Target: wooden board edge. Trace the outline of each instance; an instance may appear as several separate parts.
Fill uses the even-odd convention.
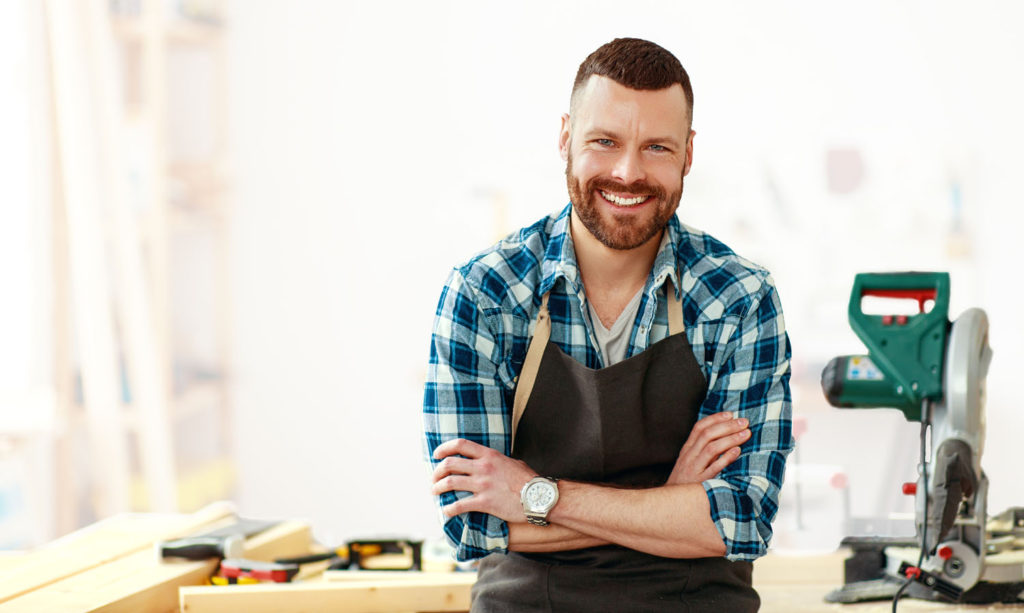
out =
[[[236,586],[214,586],[186,587],[179,589],[181,613],[222,613],[228,611],[246,611],[250,613],[266,613],[287,610],[305,611],[336,610],[351,613],[390,613],[414,611],[457,612],[469,611],[471,583],[461,580],[426,584],[420,581],[356,582],[310,582],[298,584],[267,584]]]
[[[24,611],[70,612],[93,611],[107,613],[135,613],[139,611],[173,611],[177,609],[179,586],[202,584],[216,569],[217,561],[161,563],[152,548],[146,549],[66,578],[0,605],[0,613],[10,613]],[[268,560],[277,557],[300,555],[309,551],[312,538],[309,524],[298,521],[285,521],[247,540],[243,555],[255,559]]]
[[[235,509],[229,502],[211,503],[190,515],[155,515],[129,513],[110,517],[59,539],[42,548],[27,553],[16,568],[7,569],[0,591],[0,604],[49,585],[143,550],[149,550],[156,541],[174,538],[197,532],[217,522],[233,516]],[[125,531],[125,527],[136,523],[145,524],[139,518],[151,519],[156,524],[151,531],[140,525],[138,535]],[[105,533],[118,535],[105,546]]]

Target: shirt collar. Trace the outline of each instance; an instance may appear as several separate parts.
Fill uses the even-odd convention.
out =
[[[570,222],[572,206],[570,202],[556,217],[552,226],[550,237],[541,266],[542,278],[539,295],[549,293],[559,277],[563,277],[573,293],[582,294],[582,286],[570,230]],[[668,222],[659,250],[652,267],[651,276],[655,290],[661,287],[667,279],[671,279],[676,295],[680,297],[680,278],[678,270],[678,246],[683,230],[677,216],[673,215]]]
[[[666,226],[666,230],[663,236],[661,246],[652,267],[653,289],[659,289],[667,279],[671,280],[677,298],[681,298],[680,277],[678,266],[680,260],[678,250],[682,238],[683,230],[677,216],[673,214]]]
[[[579,271],[571,236],[570,227],[570,221],[572,205],[568,204],[561,212],[554,221],[542,264],[542,278],[539,295],[549,293],[559,277],[563,277],[574,293],[580,293],[581,287]]]

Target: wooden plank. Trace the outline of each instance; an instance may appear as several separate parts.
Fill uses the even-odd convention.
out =
[[[53,503],[55,518],[54,534],[66,534],[79,527],[76,482],[77,468],[74,457],[73,442],[75,429],[69,427],[75,407],[76,374],[73,359],[70,256],[68,238],[68,223],[62,171],[57,155],[61,148],[57,130],[52,127],[57,125],[56,105],[51,87],[44,92],[49,124],[41,133],[49,132],[51,144],[51,210],[53,293],[52,299],[53,337],[52,379],[54,383],[57,423],[63,425],[63,431],[54,432],[55,451]],[[42,9],[36,12],[41,24],[45,21]],[[52,69],[49,75],[52,83]]]
[[[115,613],[170,613],[178,610],[178,587],[203,584],[216,569],[217,560],[197,562],[161,562],[151,546],[143,550],[67,578],[0,605],[0,613],[25,613],[43,611],[50,613],[90,612]],[[268,560],[278,557],[301,555],[309,551],[312,541],[309,524],[296,521],[286,521],[247,540],[243,555],[251,559]]]
[[[818,584],[836,587],[843,582],[843,562],[851,554],[846,549],[827,554],[781,554],[771,553],[755,561],[753,567],[753,582],[755,589],[762,585],[809,584]]]
[[[148,178],[140,187],[142,191],[141,199],[149,210],[148,277],[151,281],[152,317],[156,346],[166,349],[159,357],[159,367],[169,382],[173,366],[170,308],[171,296],[169,245],[169,217],[168,212],[170,199],[166,169],[167,134],[167,49],[164,18],[168,5],[160,0],[140,0],[141,15],[141,57],[143,112],[143,121],[149,130],[149,145],[141,174]],[[169,386],[165,393],[172,397],[173,391]]]
[[[375,581],[312,582],[291,584],[263,584],[253,585],[186,587],[180,590],[181,613],[222,613],[230,611],[244,611],[248,613],[342,611],[349,613],[406,613],[412,611],[435,611],[439,612],[468,611],[470,602],[470,589],[476,578],[474,573],[437,573],[438,577],[428,582],[422,578]]]
[[[80,355],[83,394],[89,418],[89,435],[97,513],[100,518],[129,509],[129,465],[127,443],[121,424],[121,387],[103,236],[101,191],[98,180],[96,136],[93,121],[95,106],[90,86],[90,67],[85,59],[87,47],[79,13],[80,3],[50,0],[45,4],[52,77],[52,87],[58,144],[57,156],[63,181],[62,190],[66,204],[71,287],[75,334]]]
[[[0,576],[6,576],[7,573],[16,568],[23,563],[28,556],[27,552],[17,551],[0,551]]]
[[[181,589],[181,612],[186,613],[221,613],[231,611],[286,611],[295,613],[328,610],[341,610],[351,613],[407,613],[413,611],[442,611],[467,610],[469,606],[469,591],[475,579],[474,573],[354,572],[331,571],[331,580],[317,583],[218,587],[189,587]],[[761,613],[819,613],[831,611],[849,613],[889,613],[891,602],[879,602],[842,605],[823,602],[825,594],[839,585],[832,578],[841,577],[843,553],[837,552],[832,554],[808,556],[771,555],[755,563],[755,585],[762,598]],[[905,599],[900,602],[900,611],[928,613],[975,613],[986,611],[1021,610],[1013,605],[970,606]]]
[[[235,508],[229,503],[213,503],[191,515],[125,514],[112,517],[56,540],[44,547],[26,554],[16,568],[6,570],[0,585],[0,603],[141,550],[149,550],[154,542],[192,534],[221,520],[233,517]]]
[[[114,223],[113,252],[119,290],[116,297],[122,332],[125,367],[131,384],[134,409],[139,418],[137,454],[140,458],[151,510],[169,512],[178,510],[171,422],[168,413],[168,398],[171,388],[159,357],[167,352],[167,347],[158,345],[151,302],[144,273],[143,250],[134,212],[129,205],[127,166],[124,153],[124,122],[120,115],[120,88],[115,77],[116,59],[113,36],[106,3],[92,2],[83,5],[87,13],[84,26],[90,35],[93,84],[98,103],[97,123],[98,133],[105,136],[98,141],[103,193],[107,204],[107,213]]]
[[[270,561],[276,558],[301,556],[308,554],[311,549],[313,542],[310,526],[306,522],[295,520],[288,520],[275,526],[246,540],[244,551],[244,557],[249,559],[263,561]]]
[[[401,571],[348,570],[332,570],[323,572],[322,579],[329,582],[339,581],[344,582],[360,582],[421,581],[428,583],[445,582],[454,575],[474,577],[471,582],[475,582],[476,572],[445,572]]]

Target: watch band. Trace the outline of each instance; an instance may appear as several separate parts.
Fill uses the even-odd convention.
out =
[[[533,525],[542,526],[547,526],[551,524],[545,519],[546,515],[536,515],[528,513],[526,515],[527,522]]]

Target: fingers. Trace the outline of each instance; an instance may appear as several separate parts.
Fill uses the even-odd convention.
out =
[[[735,419],[731,412],[720,412],[701,419],[694,426],[678,457],[676,466],[669,478],[669,482],[698,482],[714,477],[739,457],[741,451],[740,447],[751,437],[748,420],[744,418]]]
[[[464,513],[476,510],[483,501],[479,494],[482,484],[472,475],[481,468],[470,454],[479,457],[486,448],[462,439],[455,439],[438,446],[433,454],[435,459],[442,458],[433,472],[431,490],[433,495],[438,496],[447,492],[465,491],[472,495],[442,507],[442,513],[446,519]]]
[[[475,467],[472,459],[451,455],[444,458],[435,469],[433,475],[432,494],[438,496],[446,492],[466,491],[472,495],[442,507],[442,513],[446,519],[472,510],[477,510],[476,506],[481,502],[478,492],[482,485],[472,475]]]
[[[466,491],[473,492],[474,489],[471,477],[466,475],[450,475],[434,482],[431,489],[434,495],[439,495],[445,492],[454,491]]]
[[[456,456],[448,456],[441,461],[434,470],[432,477],[434,483],[450,475],[459,474],[470,474],[472,467],[472,460]]]
[[[485,512],[481,507],[482,500],[480,496],[471,496],[456,501],[441,508],[442,513],[446,519],[465,513],[473,511],[478,511]]]
[[[729,411],[721,411],[723,412],[714,413],[706,417],[701,419],[694,425],[693,430],[694,431],[698,432],[718,424],[730,421],[734,418],[734,414]]]
[[[510,458],[495,450],[463,439],[457,439],[438,445],[432,457],[439,461],[433,472],[432,494],[437,495],[453,492],[463,492],[468,495],[460,494],[457,500],[441,508],[444,515],[450,517],[472,511],[483,512],[502,519],[517,517],[521,513],[520,492],[524,484],[536,473],[522,461]]]
[[[693,459],[694,464],[698,467],[708,467],[699,472],[703,473],[709,473],[713,476],[717,475],[721,470],[733,462],[735,458],[739,456],[739,446],[751,437],[751,431],[744,427],[742,430],[723,436],[700,448]],[[722,460],[723,456],[727,456],[723,464]],[[717,470],[711,471],[720,466]]]
[[[724,470],[730,464],[736,460],[740,454],[740,448],[737,446],[729,449],[723,453],[713,462],[712,462],[702,474],[700,480],[702,481],[713,478]]]
[[[736,432],[729,432],[713,440],[701,448],[697,455],[703,463],[711,464],[711,460],[732,448],[737,448],[751,438],[751,430],[744,428]]]
[[[681,455],[701,454],[716,457],[731,446],[741,444],[749,437],[748,420],[744,418],[734,419],[730,412],[722,412],[706,417],[695,424],[688,438],[681,451]],[[729,441],[725,446],[719,445],[713,449],[713,455],[703,453],[709,446],[721,441]]]
[[[716,422],[711,424],[703,430],[701,434],[702,442],[706,445],[712,442],[746,430],[749,421],[745,418],[732,419],[728,418]]]
[[[482,445],[461,438],[447,441],[438,446],[434,451],[433,458],[437,460],[453,455],[461,455],[468,458],[477,458],[492,450]]]
[[[691,431],[683,448],[684,452],[692,448],[702,448],[723,433],[730,433],[728,431],[737,424],[737,420],[733,419],[733,414],[730,412],[721,412],[710,415],[696,422]]]

